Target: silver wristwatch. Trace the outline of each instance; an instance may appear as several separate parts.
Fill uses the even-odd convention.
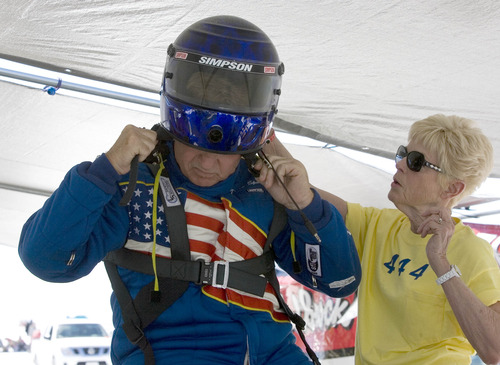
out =
[[[441,285],[442,284],[453,277],[460,277],[461,275],[461,273],[459,269],[456,265],[451,265],[451,267],[450,271],[439,277],[436,281],[438,285]]]

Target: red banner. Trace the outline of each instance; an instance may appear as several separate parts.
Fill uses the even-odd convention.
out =
[[[287,303],[293,311],[301,316],[306,322],[305,336],[308,343],[320,359],[348,356],[352,356],[354,352],[356,323],[357,319],[357,308],[356,293],[345,298],[333,298],[321,293],[312,290],[298,283],[288,275],[279,276],[281,293]],[[297,333],[297,343],[304,351],[304,346]]]

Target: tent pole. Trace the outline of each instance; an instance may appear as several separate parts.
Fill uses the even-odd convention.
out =
[[[64,89],[83,93],[133,103],[146,106],[159,107],[159,100],[152,99],[131,94],[108,90],[81,84],[64,81],[61,79],[56,79],[28,73],[1,68],[0,69],[0,76],[8,77],[13,79],[26,81],[35,83],[49,87],[55,88],[53,92],[57,91],[57,89]]]

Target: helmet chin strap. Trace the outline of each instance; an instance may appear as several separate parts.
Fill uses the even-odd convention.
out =
[[[163,128],[162,128],[160,123],[156,124],[150,129],[157,133],[157,137],[159,141],[167,141],[172,139],[171,135]]]
[[[256,162],[260,159],[261,159],[257,151],[253,153],[243,154],[242,157],[246,163],[248,169],[252,175],[256,178],[260,176],[260,171],[256,170],[254,167]]]

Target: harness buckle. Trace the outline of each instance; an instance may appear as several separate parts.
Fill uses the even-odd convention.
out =
[[[229,262],[225,261],[215,261],[213,262],[214,266],[214,274],[212,278],[212,283],[211,285],[217,288],[223,288],[223,289],[227,288],[227,286],[229,275]],[[219,266],[223,266],[224,268],[222,281],[222,285],[217,283],[218,272],[218,268]]]
[[[229,277],[229,262],[225,261],[215,261],[207,263],[200,259],[200,274],[198,282],[195,284],[202,285],[210,285],[217,288],[227,288],[228,281]],[[218,281],[219,273],[219,267],[223,267],[223,271],[221,271],[222,277]]]
[[[125,321],[122,326],[125,333],[127,337],[132,344],[137,346],[141,348],[142,349],[146,347],[148,343],[148,342],[143,331],[140,326],[135,323],[132,321]]]
[[[135,326],[135,327],[137,330],[138,331],[137,336],[135,339],[129,341],[133,344],[136,345],[137,345],[140,347],[141,347],[140,344],[143,340],[144,338],[145,340],[145,335],[143,331],[139,327]]]

